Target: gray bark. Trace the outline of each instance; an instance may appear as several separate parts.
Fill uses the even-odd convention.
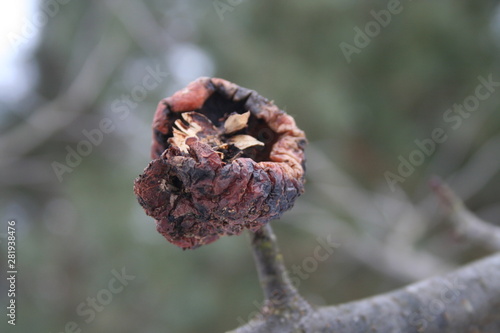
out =
[[[359,333],[363,332],[398,333],[404,332],[413,333],[467,333],[496,333],[500,332],[500,253],[473,263],[442,277],[434,277],[386,294],[336,306],[322,307],[311,311],[302,317],[285,320],[280,316],[265,316],[235,330],[234,333],[309,332]]]

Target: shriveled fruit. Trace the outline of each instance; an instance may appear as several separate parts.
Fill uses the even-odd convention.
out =
[[[153,143],[151,153],[153,160],[135,182],[134,190],[139,202],[148,214],[156,219],[157,229],[167,240],[184,249],[193,248],[213,242],[223,235],[238,235],[246,228],[255,231],[293,206],[295,199],[303,192],[305,163],[304,152],[306,141],[303,131],[298,129],[293,118],[254,91],[243,88],[222,79],[212,78],[200,78],[172,96],[161,101],[156,111],[153,123]]]

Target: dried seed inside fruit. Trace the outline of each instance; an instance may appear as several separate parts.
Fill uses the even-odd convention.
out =
[[[134,190],[139,202],[148,214],[156,219],[158,231],[169,241],[183,248],[193,248],[216,241],[220,236],[240,234],[244,229],[256,230],[292,207],[296,198],[303,192],[304,174],[304,149],[306,140],[303,132],[297,128],[292,117],[255,92],[221,79],[200,78],[172,96],[161,101],[158,106],[153,123],[152,161],[135,182]]]
[[[224,124],[224,129],[226,134],[229,134],[245,128],[248,124],[248,120],[250,116],[250,112],[248,111],[242,114],[234,113],[230,114]]]
[[[249,135],[242,134],[240,135],[236,135],[228,139],[228,143],[233,145],[237,148],[241,150],[244,150],[251,147],[258,146],[262,146],[266,145],[262,142]]]

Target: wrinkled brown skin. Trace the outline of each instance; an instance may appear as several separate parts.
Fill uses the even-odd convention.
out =
[[[293,206],[295,199],[304,191],[304,168],[305,162],[304,149],[306,142],[304,132],[297,128],[293,118],[254,91],[243,88],[222,79],[212,78],[200,78],[172,96],[161,101],[156,111],[153,123],[152,161],[135,181],[134,190],[139,202],[148,214],[156,219],[158,231],[170,242],[184,249],[191,249],[213,242],[223,235],[239,235],[245,228],[255,231]],[[207,144],[194,137],[188,138],[189,153],[182,152],[179,148],[169,143],[174,122],[182,112],[197,111],[209,117],[211,112],[218,112],[218,105],[228,102],[233,108],[236,104],[240,110],[227,110],[242,113],[249,110],[254,119],[253,133],[265,142],[264,152],[253,159],[243,156],[226,162]],[[212,101],[208,101],[213,94],[217,94]],[[216,107],[211,106],[215,101]]]

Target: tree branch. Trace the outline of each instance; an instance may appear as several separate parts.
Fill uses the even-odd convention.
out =
[[[471,241],[482,245],[494,251],[500,251],[500,227],[495,226],[480,219],[466,208],[462,200],[450,189],[448,185],[443,182],[438,178],[434,178],[431,182],[431,187],[438,197],[442,205],[448,212],[449,219],[452,223],[456,231],[462,236]]]
[[[297,290],[292,284],[284,265],[283,258],[277,245],[276,238],[270,225],[268,224],[252,234],[252,249],[258,272],[259,279],[265,296],[265,304],[261,312],[262,316],[266,317],[278,315],[282,317],[285,312],[289,316],[297,316],[301,317],[313,310],[311,306],[300,296]]]
[[[466,266],[445,276],[431,278],[392,292],[365,299],[336,306],[324,307],[310,312],[298,320],[289,319],[280,321],[261,318],[235,330],[234,333],[323,332],[348,333],[374,332],[393,333],[405,332],[426,333],[457,333],[474,332],[491,333],[500,332],[500,254],[496,254]]]

